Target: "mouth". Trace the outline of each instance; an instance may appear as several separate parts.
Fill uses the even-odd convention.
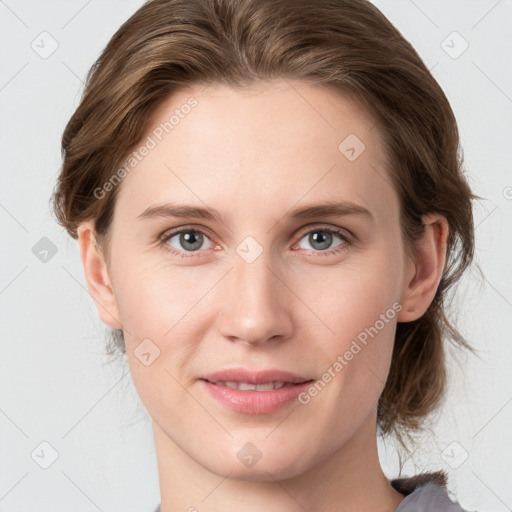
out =
[[[246,382],[228,381],[224,381],[214,382],[206,381],[217,386],[223,386],[243,391],[271,391],[279,389],[286,386],[294,386],[298,384],[287,382],[272,382],[257,384],[253,384]]]
[[[269,370],[254,372],[243,369],[233,369],[219,372],[201,377],[200,380],[205,391],[213,398],[224,406],[237,412],[251,414],[267,414],[275,412],[283,407],[292,403],[315,379],[279,370]]]

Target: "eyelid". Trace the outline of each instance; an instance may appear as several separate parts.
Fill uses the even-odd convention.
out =
[[[203,226],[189,225],[183,225],[178,227],[169,229],[164,232],[158,236],[158,240],[165,242],[167,240],[174,235],[179,234],[183,232],[187,232],[194,231],[199,232],[207,236],[211,239],[216,239],[212,234],[209,229]]]
[[[338,226],[328,225],[330,224],[315,223],[317,224],[312,224],[305,227],[299,232],[299,238],[315,230],[321,231],[324,230],[336,233],[344,236],[351,241],[355,241],[355,237],[351,231],[345,228]]]

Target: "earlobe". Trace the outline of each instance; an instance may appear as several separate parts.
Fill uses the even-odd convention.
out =
[[[446,218],[438,214],[430,214],[423,217],[423,221],[426,227],[424,235],[415,245],[415,256],[408,269],[408,274],[406,278],[406,286],[403,291],[401,303],[403,307],[397,317],[398,322],[406,322],[413,321],[419,318],[425,313],[432,302],[442,277],[446,259],[446,247],[449,227]]]
[[[114,294],[103,255],[97,246],[94,231],[94,225],[93,221],[83,221],[77,229],[80,253],[87,285],[90,294],[96,306],[101,321],[107,325],[115,329],[122,329],[119,317],[118,310]]]

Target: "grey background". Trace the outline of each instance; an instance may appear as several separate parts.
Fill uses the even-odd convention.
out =
[[[60,165],[60,136],[79,100],[86,72],[116,29],[143,3],[135,0],[53,0],[41,1],[0,0],[0,83],[2,183],[0,190],[0,224],[3,239],[0,266],[0,454],[0,512],[40,511],[152,511],[159,500],[158,479],[150,421],[135,392],[125,364],[109,361],[103,354],[105,329],[101,324],[86,288],[76,243],[56,225],[49,211],[49,200]],[[420,437],[420,448],[406,464],[405,476],[427,469],[445,469],[449,474],[449,489],[465,508],[499,512],[512,510],[512,472],[510,468],[512,409],[511,371],[512,285],[510,274],[512,199],[511,147],[512,137],[512,67],[511,50],[512,2],[508,0],[378,0],[376,4],[414,46],[445,91],[457,116],[471,186],[484,200],[475,205],[477,248],[477,259],[486,274],[483,282],[473,270],[463,281],[452,306],[462,331],[480,352],[481,359],[454,354],[450,358],[450,384],[446,401],[434,420],[433,433]],[[397,459],[392,445],[379,445],[382,462],[388,477],[397,476]]]

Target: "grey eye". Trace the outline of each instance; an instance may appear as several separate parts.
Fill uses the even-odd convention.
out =
[[[191,251],[195,251],[199,250],[202,246],[206,237],[203,233],[193,230],[188,230],[187,231],[183,231],[174,234],[169,237],[167,243],[179,250]],[[178,246],[171,243],[171,240],[178,237]]]
[[[307,237],[307,241],[310,245],[313,250],[324,251],[322,250],[331,249],[338,246],[336,245],[341,245],[344,241],[343,237],[339,234],[335,232],[329,230],[323,229],[317,229],[304,235],[303,240]],[[338,237],[341,241],[339,244],[332,246],[334,237]],[[300,247],[306,249],[311,249],[308,247]]]

